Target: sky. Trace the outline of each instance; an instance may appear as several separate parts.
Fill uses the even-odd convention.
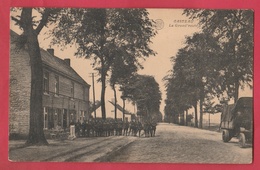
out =
[[[194,32],[201,31],[198,25],[198,21],[194,20],[189,20],[186,16],[182,15],[183,11],[182,9],[167,9],[148,9],[150,19],[157,21],[158,27],[157,34],[152,40],[151,48],[157,52],[156,56],[151,56],[146,60],[141,62],[145,69],[137,71],[139,74],[152,75],[159,84],[160,89],[162,94],[162,99],[160,109],[162,113],[164,109],[166,96],[165,88],[163,79],[169,72],[172,68],[173,64],[171,61],[171,57],[175,56],[179,49],[184,46],[185,36],[191,36]],[[92,82],[91,73],[95,73],[91,65],[92,60],[88,60],[81,58],[77,58],[73,55],[76,51],[76,47],[72,46],[68,46],[67,48],[62,50],[60,47],[54,46],[50,46],[50,39],[46,39],[46,34],[43,34],[51,28],[44,28],[40,34],[39,39],[40,47],[44,49],[50,48],[54,48],[56,56],[63,59],[67,58],[71,58],[71,66],[87,83],[91,85],[90,94],[90,101],[93,101]],[[106,107],[107,117],[114,117],[113,106],[107,100],[113,100],[113,92],[109,85],[107,85],[106,92]],[[95,96],[96,100],[100,100],[101,87],[101,83],[95,82]],[[126,102],[126,109],[132,112],[136,111],[136,109],[130,102]],[[242,96],[252,96],[252,93],[247,91],[241,91],[240,94]],[[19,33],[19,29],[11,22],[11,29]],[[100,108],[97,112],[97,117],[101,117],[101,111]],[[118,111],[118,117],[122,117],[122,113]],[[118,99],[118,103],[122,105],[122,101]],[[120,92],[118,92],[118,98],[120,98]],[[95,80],[99,77],[95,74],[96,75]]]

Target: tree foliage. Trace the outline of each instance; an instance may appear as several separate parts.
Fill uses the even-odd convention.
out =
[[[207,98],[208,94],[214,95],[216,90],[217,79],[219,75],[219,63],[218,54],[221,49],[218,42],[215,37],[212,36],[206,32],[196,33],[191,37],[188,37],[186,41],[187,46],[186,47],[190,52],[189,62],[191,62],[193,66],[194,70],[193,70],[187,74],[191,77],[186,77],[194,83],[195,90],[197,93],[195,94],[197,101],[199,101],[200,110],[200,114],[199,127],[202,128],[203,118],[203,107],[205,98]],[[189,86],[193,86],[190,83]]]
[[[201,109],[203,104],[205,96],[209,93],[213,93],[215,83],[215,79],[217,74],[215,66],[216,66],[215,62],[217,62],[216,54],[219,47],[214,38],[207,34],[203,33],[196,33],[192,36],[186,38],[186,46],[178,51],[176,56],[173,61],[175,63],[173,67],[173,76],[168,79],[167,86],[167,99],[170,97],[177,112],[176,114],[182,113],[189,108],[194,107],[195,109],[195,126],[198,127],[197,118],[197,104],[199,100]],[[203,112],[200,108],[200,125],[202,124]]]
[[[219,55],[219,66],[218,70],[221,74],[219,81],[219,86],[220,92],[224,93],[225,91],[229,97],[233,97],[235,101],[238,99],[238,94],[240,86],[243,89],[246,84],[252,87],[253,69],[253,11],[249,10],[185,10],[184,13],[192,19],[199,19],[199,22],[203,30],[208,33],[215,37],[221,46],[221,49]]]
[[[153,26],[153,21],[148,18],[148,12],[144,9],[69,9],[64,13],[67,15],[61,15],[58,25],[51,31],[51,35],[54,35],[53,43],[65,46],[69,44],[75,44],[77,48],[76,56],[88,59],[93,59],[93,66],[95,70],[97,70],[100,75],[100,80],[102,84],[101,97],[101,102],[102,118],[106,119],[105,104],[105,96],[106,80],[108,73],[113,65],[114,64],[121,59],[124,65],[132,65],[141,66],[139,60],[156,54],[149,46],[151,39],[155,36],[156,32]]]
[[[169,116],[174,118],[174,123],[178,123],[178,118],[180,113],[185,113],[183,112],[193,106],[196,106],[198,101],[199,89],[197,85],[195,84],[198,84],[193,73],[195,72],[195,65],[189,60],[191,60],[189,51],[186,51],[186,49],[180,49],[177,54],[175,58],[173,58],[174,66],[173,65],[172,75],[167,78],[165,78],[166,82],[166,96],[167,94],[166,102],[165,111],[169,112]],[[197,128],[197,114],[195,111],[195,125]]]
[[[183,12],[191,19],[198,19],[203,31],[199,33],[194,33],[194,35],[186,38],[185,47],[179,50],[174,59],[174,65],[171,74],[166,78],[167,96],[165,109],[168,113],[174,111],[178,113],[183,111],[191,106],[195,107],[195,125],[196,127],[197,116],[196,112],[197,102],[199,102],[200,110],[200,127],[202,127],[203,112],[215,112],[219,111],[219,104],[212,103],[210,100],[215,96],[222,100],[225,95],[229,97],[234,97],[235,102],[237,100],[239,87],[243,88],[245,84],[251,86],[252,82],[253,40],[253,13],[249,10],[198,10],[188,9]]]
[[[123,94],[123,98],[124,97],[136,103],[138,112],[136,113],[143,116],[147,118],[152,118],[160,113],[159,108],[160,110],[161,97],[161,93],[159,88],[159,84],[156,81],[153,76],[143,75],[138,75],[138,74],[129,78],[127,82],[126,82],[122,85],[121,90]]]

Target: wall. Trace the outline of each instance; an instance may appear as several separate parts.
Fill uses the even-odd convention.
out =
[[[51,70],[45,67],[43,72],[48,72],[49,76],[49,93],[44,93],[43,98],[43,105],[44,107],[48,107],[51,111],[48,112],[52,113],[50,112],[56,113],[55,109],[61,109],[62,113],[62,115],[61,119],[63,119],[63,115],[67,113],[67,128],[71,119],[71,114],[75,114],[74,117],[74,121],[80,120],[82,123],[84,119],[83,117],[84,115],[85,119],[89,117],[88,113],[89,105],[89,88],[75,81],[68,77],[64,76],[60,74],[56,71]],[[59,95],[54,94],[55,90],[55,76],[59,76]],[[71,96],[71,91],[72,81],[74,84],[74,98],[72,94]],[[56,127],[57,123],[54,123],[54,128]],[[61,125],[63,128],[63,124],[61,121]],[[82,110],[84,114],[82,116]],[[83,86],[84,88],[86,90],[83,90]]]
[[[28,134],[29,128],[29,113],[30,103],[31,77],[31,73],[28,53],[24,50],[20,50],[16,49],[15,45],[12,43],[10,49],[10,91],[9,96],[10,94],[9,103],[10,101],[9,110],[9,131],[10,135],[24,134]]]

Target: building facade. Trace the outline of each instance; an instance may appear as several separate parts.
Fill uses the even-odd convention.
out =
[[[41,53],[43,68],[43,119],[44,129],[53,129],[58,127],[67,128],[71,122],[83,121],[89,119],[89,91],[90,85],[83,80],[70,65],[70,60],[66,59],[62,60],[54,55],[54,50],[52,49],[45,50],[41,49]],[[31,72],[29,55],[26,49],[17,49],[15,42],[18,36],[18,35],[11,30],[10,55],[10,91],[9,134],[12,135],[18,135],[27,136],[29,131],[30,96],[31,84]]]

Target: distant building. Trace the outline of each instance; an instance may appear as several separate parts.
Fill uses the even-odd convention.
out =
[[[43,100],[44,120],[43,118],[44,125],[44,129],[51,129],[60,126],[64,128],[68,127],[70,122],[80,120],[81,122],[89,118],[89,91],[90,85],[83,80],[70,65],[70,59],[65,59],[63,60],[53,55],[55,50],[51,49],[46,50],[41,49],[42,62],[43,66]],[[17,50],[16,46],[14,42],[18,36],[15,32],[11,31],[10,33],[11,37],[10,48],[10,102],[9,125],[9,132],[11,136],[13,134],[18,135],[27,136],[29,131],[29,119],[31,80],[31,76],[30,61],[28,52],[24,49]]]

